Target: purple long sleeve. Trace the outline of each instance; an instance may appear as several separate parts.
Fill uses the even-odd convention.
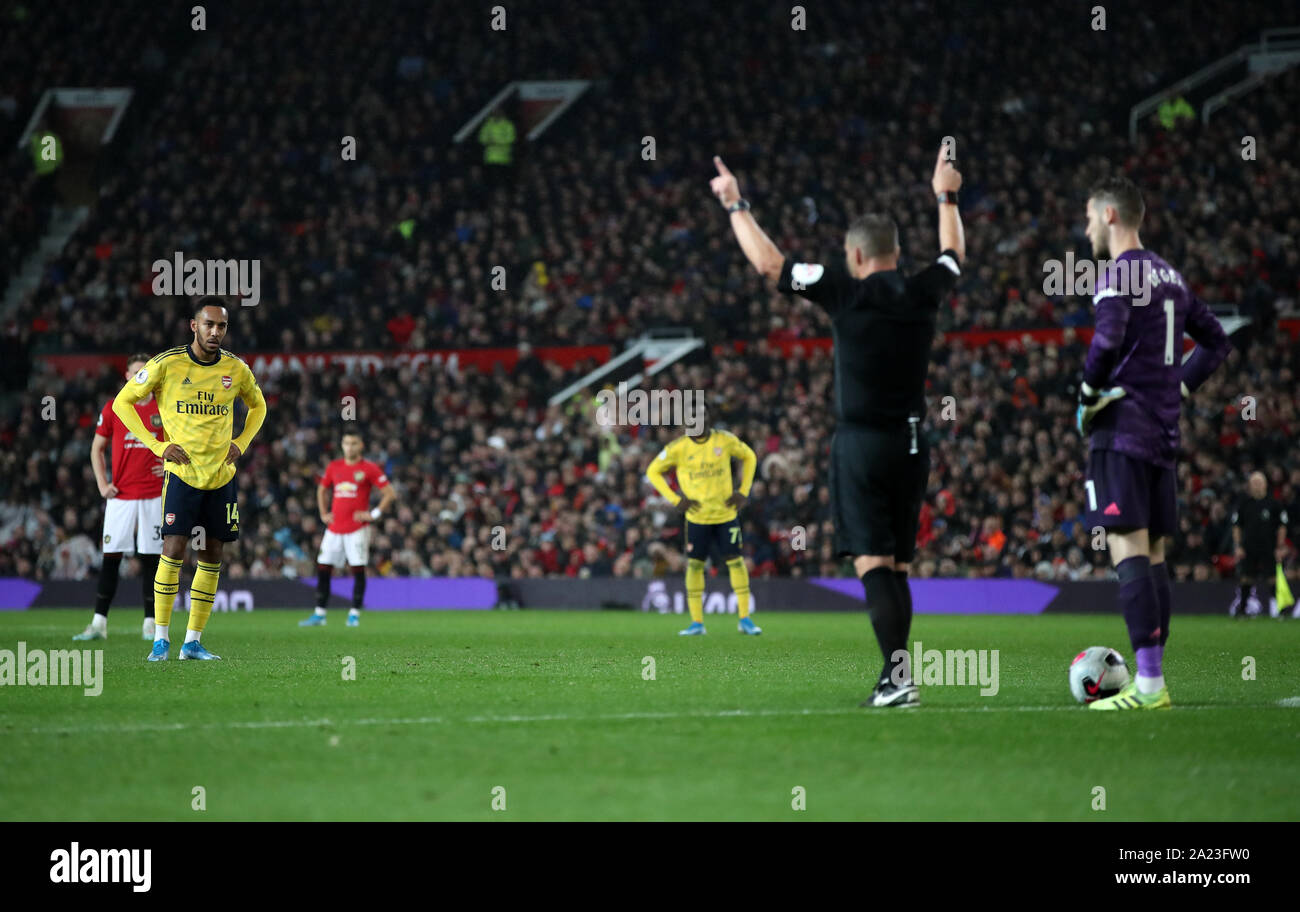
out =
[[[1111,296],[1102,297],[1099,293],[1096,304],[1095,331],[1085,359],[1083,378],[1094,390],[1107,386],[1112,372],[1119,358],[1120,348],[1124,341],[1131,305],[1127,297]]]
[[[1190,392],[1198,389],[1208,377],[1226,358],[1231,348],[1231,344],[1219,321],[1200,298],[1194,298],[1186,320],[1185,331],[1198,345],[1183,365],[1182,380]]]

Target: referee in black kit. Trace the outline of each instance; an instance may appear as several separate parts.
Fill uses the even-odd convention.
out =
[[[1270,595],[1268,606],[1270,617],[1281,617],[1276,593],[1276,568],[1285,558],[1289,518],[1285,506],[1269,496],[1268,479],[1262,471],[1255,471],[1249,476],[1247,484],[1248,495],[1239,502],[1231,517],[1234,554],[1240,589],[1230,607],[1229,614],[1233,617],[1252,617],[1260,615],[1263,609],[1261,594]]]
[[[939,210],[939,257],[915,276],[905,277],[896,269],[900,251],[896,223],[887,215],[866,214],[853,221],[844,237],[845,258],[824,264],[790,262],[756,223],[734,177],[718,156],[711,188],[730,215],[731,226],[746,257],[760,273],[778,282],[780,292],[797,294],[826,310],[834,329],[836,430],[831,447],[830,484],[838,554],[853,556],[855,570],[864,584],[868,610],[885,662],[871,697],[862,706],[919,706],[919,691],[912,681],[908,649],[913,604],[906,574],[914,552],[919,513],[929,473],[929,449],[920,427],[925,412],[924,387],[939,304],[955,285],[965,253],[964,232],[956,203],[962,177],[941,150],[931,179]]]

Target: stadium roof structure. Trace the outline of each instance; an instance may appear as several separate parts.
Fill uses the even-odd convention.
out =
[[[510,82],[491,99],[454,135],[453,140],[458,143],[463,142],[489,114],[513,95],[517,97],[528,141],[535,141],[590,87],[590,80],[526,80]]]

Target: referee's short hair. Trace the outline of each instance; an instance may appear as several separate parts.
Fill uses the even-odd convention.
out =
[[[850,246],[861,250],[866,257],[882,256],[892,253],[899,248],[898,231],[896,223],[890,216],[878,213],[868,213],[857,217],[849,226],[846,237]]]
[[[1146,210],[1139,188],[1131,181],[1121,176],[1112,176],[1099,181],[1092,186],[1089,192],[1089,199],[1096,201],[1099,206],[1111,205],[1115,208],[1120,223],[1127,228],[1138,228],[1141,224]]]
[[[133,363],[139,362],[147,364],[151,360],[152,356],[149,354],[140,352],[136,352],[128,356],[127,363],[129,365]]]

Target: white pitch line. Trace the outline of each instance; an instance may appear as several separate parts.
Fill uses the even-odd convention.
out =
[[[591,715],[550,714],[538,715],[481,715],[458,718],[428,716],[396,718],[326,719],[239,721],[197,724],[183,723],[143,723],[127,725],[97,725],[37,727],[21,730],[21,734],[145,733],[189,730],[260,729],[398,725],[483,724],[524,724],[554,722],[602,722],[817,716],[853,715],[878,715],[886,710],[845,707],[789,710],[736,710],[677,712],[639,712]],[[1028,706],[993,706],[921,707],[895,714],[909,715],[1027,712],[1083,712],[1084,707],[1065,705],[1032,705]],[[1174,705],[1173,710],[1238,710],[1242,704],[1204,705]],[[1245,708],[1300,707],[1300,698],[1287,698],[1276,703],[1250,706]]]

